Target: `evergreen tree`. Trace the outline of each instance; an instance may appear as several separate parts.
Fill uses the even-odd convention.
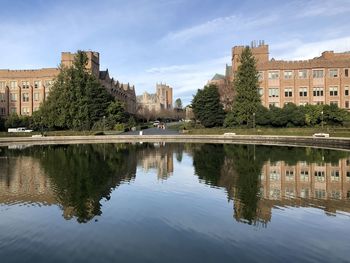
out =
[[[210,86],[205,86],[203,90],[198,90],[196,95],[194,97],[192,102],[192,106],[195,117],[200,121],[202,125],[206,127],[222,126],[225,115],[222,104],[220,103],[220,99],[218,91],[216,85],[208,85]]]
[[[107,110],[110,104],[114,102],[113,97],[108,93],[106,89],[102,87],[97,79],[86,68],[88,61],[86,54],[82,51],[78,51],[72,67],[62,67],[51,89],[49,98],[44,102],[39,111],[34,118],[37,126],[41,125],[49,128],[70,129],[75,129],[80,130],[87,129],[91,129],[94,123],[99,121],[107,114]]]
[[[178,109],[182,109],[183,105],[182,107],[182,102],[180,98],[177,98],[175,101],[175,108]]]
[[[261,104],[260,97],[258,93],[259,81],[258,76],[258,72],[256,68],[256,61],[252,54],[250,47],[246,47],[242,52],[240,59],[240,65],[236,74],[235,73],[234,86],[235,94],[233,106],[232,110],[227,116],[225,122],[225,126],[232,126],[236,124],[241,125],[245,124],[251,126],[253,119],[253,113],[256,113],[260,104]]]

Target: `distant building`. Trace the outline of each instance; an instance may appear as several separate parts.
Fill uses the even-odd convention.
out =
[[[33,112],[38,110],[42,102],[48,97],[55,78],[59,73],[59,68],[42,68],[44,69],[26,70],[0,70],[0,116],[7,116],[12,113],[16,113],[19,115],[32,115]],[[87,68],[113,96],[124,103],[127,111],[132,114],[136,113],[136,98],[134,85],[133,87],[128,84],[123,84],[110,78],[108,71],[100,71],[99,56],[98,52],[87,51],[88,63]],[[68,67],[72,66],[76,53],[62,52],[61,57],[61,65]]]
[[[341,108],[350,109],[350,52],[336,53],[333,51],[324,51],[321,56],[312,59],[299,61],[288,61],[269,59],[269,46],[262,41],[257,42],[252,42],[251,49],[253,54],[257,61],[257,69],[259,72],[260,86],[258,91],[261,96],[262,104],[267,107],[271,106],[282,107],[288,103],[293,103],[297,105],[315,104],[336,104]],[[239,58],[245,46],[235,46],[232,50],[232,67],[226,67],[226,76],[218,75],[208,82],[218,86],[221,97],[221,101],[225,104],[226,102],[231,103],[233,99],[234,91],[232,84],[240,63]]]
[[[158,112],[162,110],[168,110],[173,108],[173,90],[170,86],[160,83],[162,84],[156,84],[156,93],[154,94],[150,94],[146,92],[143,93],[143,95],[137,96],[137,106],[140,110],[141,114],[144,111],[154,112]]]

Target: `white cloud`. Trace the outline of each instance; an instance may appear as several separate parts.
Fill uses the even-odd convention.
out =
[[[274,22],[278,20],[279,16],[278,14],[266,15],[259,14],[253,17],[248,17],[244,15],[234,15],[223,17],[219,17],[201,24],[190,27],[177,31],[168,33],[160,42],[167,43],[174,43],[178,44],[180,42],[184,43],[190,40],[205,36],[223,34],[227,35],[246,30],[260,27],[265,26]]]
[[[300,40],[296,39],[286,42],[271,46],[273,51],[277,45],[277,51],[279,48],[279,56],[275,59],[294,60],[298,60],[311,59],[320,56],[323,51],[332,50],[336,52],[341,52],[350,51],[350,36],[338,38],[327,40],[305,43]],[[293,45],[288,44],[293,42]]]

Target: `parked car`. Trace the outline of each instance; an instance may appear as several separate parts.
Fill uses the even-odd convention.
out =
[[[158,121],[154,121],[153,124],[154,127],[156,127],[161,123]]]
[[[11,131],[12,133],[19,132],[33,132],[33,130],[27,129],[24,127],[20,127],[18,128],[8,128],[8,132],[10,133]]]

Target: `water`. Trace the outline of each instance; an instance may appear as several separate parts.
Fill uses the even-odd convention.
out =
[[[73,145],[18,147],[0,147],[0,262],[244,262],[350,262],[350,154],[346,152],[307,148],[296,148],[242,145],[195,144],[95,144],[91,145]]]

